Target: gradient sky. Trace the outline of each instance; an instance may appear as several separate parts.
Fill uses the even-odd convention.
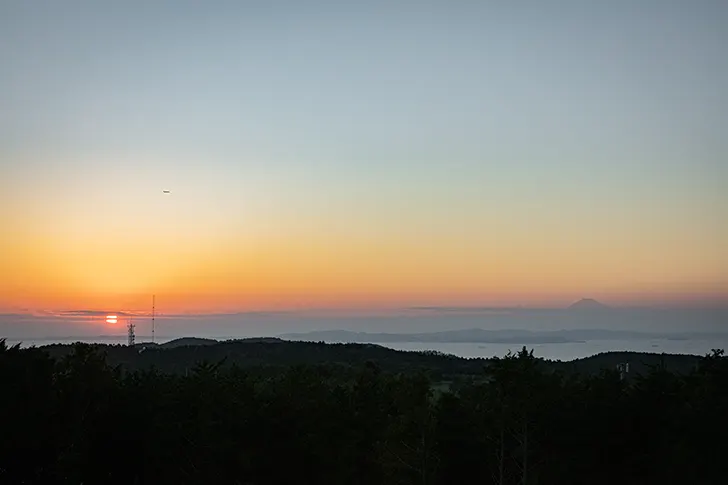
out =
[[[0,11],[0,311],[146,308],[153,292],[169,311],[232,311],[256,309],[434,304],[561,305],[587,295],[616,304],[713,304],[728,302],[728,7],[724,1],[482,2],[389,1],[343,2],[269,1],[63,1],[5,0]]]

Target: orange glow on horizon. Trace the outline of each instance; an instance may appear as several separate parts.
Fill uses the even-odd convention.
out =
[[[456,234],[426,230],[401,233],[384,223],[382,233],[357,227],[348,231],[321,228],[321,234],[295,224],[285,231],[262,230],[258,233],[199,233],[182,229],[136,238],[123,231],[99,238],[83,234],[68,234],[60,224],[19,226],[12,239],[4,241],[0,257],[0,311],[16,307],[53,310],[110,310],[151,311],[151,294],[158,295],[158,307],[169,313],[193,311],[210,312],[320,308],[398,308],[422,305],[446,305],[563,307],[583,297],[593,297],[613,305],[661,302],[715,305],[728,303],[728,262],[722,246],[709,243],[694,248],[679,240],[616,240],[605,235],[581,235],[570,240],[566,235],[539,231],[539,239],[524,230],[500,231],[508,236],[490,237],[479,232]]]

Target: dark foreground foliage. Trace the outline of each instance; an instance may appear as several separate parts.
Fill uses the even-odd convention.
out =
[[[677,374],[660,366],[627,382],[612,370],[590,375],[564,374],[544,365],[526,351],[488,362],[478,379],[470,379],[447,391],[435,391],[431,378],[424,372],[389,372],[370,361],[345,374],[325,365],[288,366],[274,372],[203,362],[183,373],[165,373],[148,369],[123,372],[120,367],[111,367],[98,347],[78,344],[71,353],[56,359],[43,350],[9,347],[0,340],[0,415],[4,419],[0,440],[0,483],[5,484],[405,484],[468,483],[503,484],[643,484],[724,483],[728,477],[726,434],[728,430],[728,360],[719,350],[707,356],[689,373]]]
[[[436,381],[451,381],[467,376],[482,376],[483,369],[490,361],[485,358],[464,358],[433,351],[400,351],[374,344],[289,341],[274,338],[250,339],[205,342],[200,344],[198,339],[180,339],[160,345],[144,343],[131,347],[124,345],[94,345],[106,354],[106,360],[111,366],[121,365],[125,371],[147,370],[154,368],[166,374],[187,374],[199,361],[222,362],[223,368],[235,365],[245,369],[266,367],[271,371],[277,373],[279,369],[301,364],[327,367],[344,373],[351,368],[359,369],[368,361],[376,362],[381,371],[396,373],[424,373]],[[699,360],[698,356],[686,355],[626,352],[609,352],[567,362],[538,360],[543,367],[568,373],[597,374],[604,368],[614,369],[618,363],[630,362],[630,376],[644,373],[657,365],[676,372],[688,373],[694,369]],[[74,352],[74,345],[55,344],[41,347],[54,358],[62,358]]]

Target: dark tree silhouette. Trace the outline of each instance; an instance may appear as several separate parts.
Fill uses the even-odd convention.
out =
[[[538,359],[525,349],[496,359],[461,362],[444,356],[383,352],[360,347],[305,345],[299,350],[299,361],[274,349],[218,344],[194,352],[189,348],[144,351],[78,344],[61,350],[11,347],[0,339],[0,414],[4,419],[0,442],[0,483],[15,484],[219,484],[436,484],[472,482],[505,485],[558,484],[721,483],[727,475],[725,433],[728,429],[728,360],[719,349],[693,363],[688,372],[671,370],[671,359],[644,364],[643,371],[623,381],[610,363],[609,368],[580,374],[567,366]],[[454,385],[442,388],[444,375]],[[337,359],[313,358],[314,353]]]

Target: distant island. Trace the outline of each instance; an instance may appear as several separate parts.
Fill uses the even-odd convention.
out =
[[[474,328],[472,329],[422,333],[379,333],[357,332],[342,330],[331,330],[302,333],[288,333],[279,335],[281,339],[296,341],[318,341],[348,343],[388,343],[401,342],[436,343],[468,343],[529,345],[533,344],[578,343],[593,340],[639,340],[660,339],[683,340],[691,338],[725,338],[725,335],[702,333],[672,333],[642,332],[625,330],[585,329],[542,331],[535,331],[512,329],[490,330]]]

